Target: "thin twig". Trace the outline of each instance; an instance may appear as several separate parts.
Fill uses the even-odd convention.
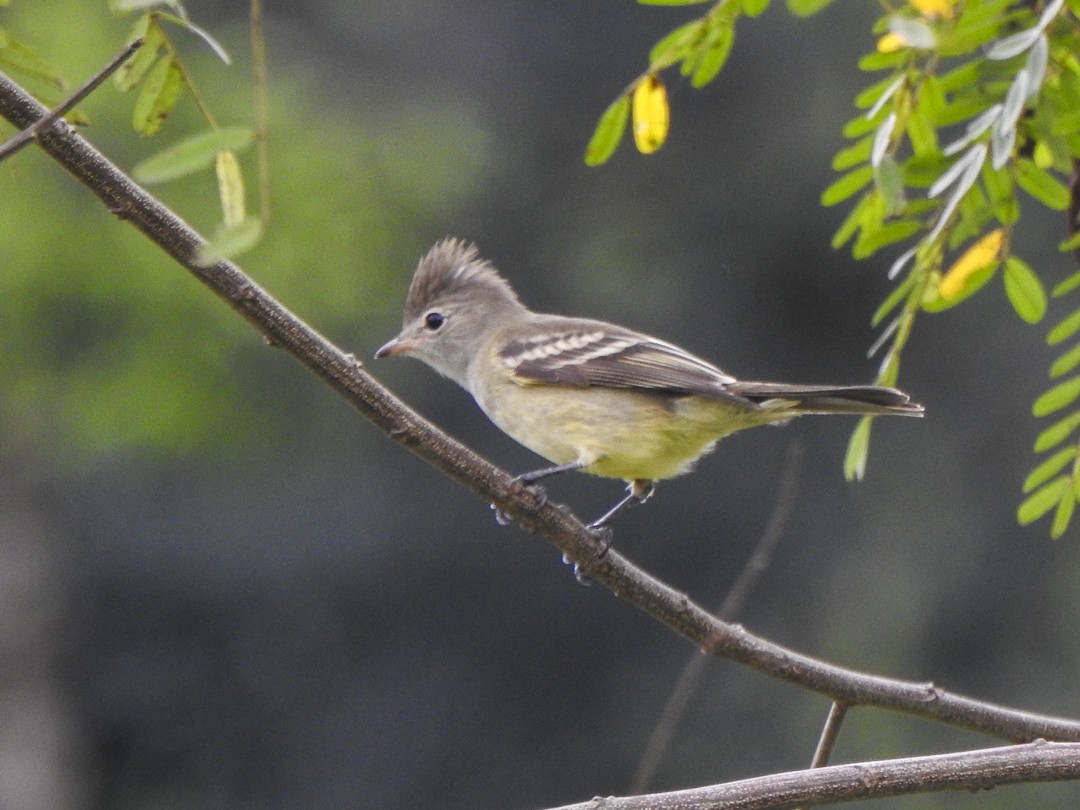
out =
[[[847,705],[838,701],[834,701],[831,706],[811,763],[811,768],[821,768],[827,765],[836,742],[847,711]],[[801,806],[798,810],[805,810]]]
[[[1029,744],[938,755],[849,764],[769,775],[717,785],[665,793],[623,797],[598,797],[586,802],[564,806],[556,810],[766,810],[786,810],[797,807],[945,791],[977,791],[1009,784],[1072,780],[1080,779],[1080,744],[1037,741]]]
[[[562,506],[549,502],[416,413],[375,380],[353,355],[343,352],[291,313],[228,260],[204,268],[197,260],[205,240],[167,207],[135,183],[61,119],[36,139],[42,149],[102,200],[106,208],[138,229],[258,329],[271,345],[282,348],[327,383],[381,431],[519,523],[526,530],[544,536],[586,575],[706,651],[745,665],[767,675],[849,704],[887,708],[1018,742],[1040,738],[1080,741],[1080,721],[1026,712],[946,692],[932,683],[917,683],[866,674],[800,654],[717,619],[680,592],[642,570],[617,552],[602,553],[602,542]],[[28,127],[48,111],[0,72],[0,115],[19,128]]]
[[[834,701],[831,706],[811,763],[811,768],[820,768],[827,765],[838,737],[844,719],[848,709],[847,705],[839,701]]]
[[[722,620],[729,621],[736,617],[756,584],[769,565],[789,517],[799,478],[798,474],[805,451],[804,443],[797,441],[789,445],[781,470],[777,496],[767,524],[756,546],[725,598],[717,614]],[[689,657],[663,709],[643,752],[631,783],[630,794],[643,793],[652,781],[663,755],[667,751],[697,685],[710,658],[697,652]]]
[[[269,135],[269,123],[268,78],[263,8],[263,0],[251,0],[250,21],[250,31],[254,93],[255,128],[260,196],[260,207],[259,214],[265,233],[271,214]]]
[[[101,69],[54,109],[29,126],[24,128],[18,133],[0,146],[0,162],[14,154],[34,140],[38,134],[68,112],[94,90],[124,63],[142,44],[142,38],[133,41],[126,46]]]

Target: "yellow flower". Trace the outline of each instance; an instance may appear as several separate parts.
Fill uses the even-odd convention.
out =
[[[882,36],[877,43],[877,50],[881,53],[892,53],[906,47],[905,42],[896,33],[889,33]]]
[[[633,124],[632,128],[636,146],[641,153],[650,154],[658,150],[665,141],[669,127],[670,114],[665,87],[656,74],[649,74],[637,84],[634,90],[632,104]]]
[[[953,8],[954,4],[952,0],[909,0],[910,4],[924,16],[928,18],[951,18],[953,15]]]
[[[1005,236],[1005,229],[999,228],[989,233],[974,244],[957,259],[944,275],[938,289],[939,294],[942,299],[948,300],[956,297],[965,290],[968,281],[977,273],[987,268],[997,261]]]

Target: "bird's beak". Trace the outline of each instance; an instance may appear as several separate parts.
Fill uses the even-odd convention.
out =
[[[410,352],[415,349],[418,343],[418,338],[407,338],[398,336],[378,349],[374,356],[377,359],[389,356],[393,356]]]

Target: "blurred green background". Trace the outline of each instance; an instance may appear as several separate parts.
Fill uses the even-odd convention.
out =
[[[600,588],[581,587],[544,541],[495,523],[487,506],[388,441],[32,147],[3,167],[0,190],[0,806],[16,808],[542,807],[624,791],[691,646]],[[649,45],[695,12],[615,1],[358,3],[308,0],[268,9],[274,217],[265,241],[239,262],[258,282],[321,332],[364,359],[397,330],[404,293],[419,255],[446,233],[475,240],[533,307],[618,320],[682,344],[742,377],[807,382],[869,382],[870,314],[887,292],[888,254],[857,265],[827,245],[845,211],[818,206],[855,92],[866,82],[853,65],[872,45],[870,4],[840,4],[805,22],[778,8],[739,25],[733,56],[718,81],[700,92],[671,77],[672,135],[661,152],[645,159],[625,144],[608,166],[588,170],[581,157],[597,116],[643,67]],[[1013,517],[1037,428],[1029,403],[1046,384],[1045,329],[1020,323],[996,282],[959,310],[921,320],[906,355],[901,384],[928,407],[926,419],[877,422],[866,482],[845,484],[840,465],[852,421],[816,420],[731,437],[692,476],[660,485],[656,498],[617,527],[617,548],[705,605],[718,606],[767,524],[789,447],[805,447],[790,522],[775,560],[740,617],[750,629],[813,656],[1037,711],[1078,716],[1077,538],[1051,542],[1043,525],[1021,530]],[[720,660],[711,662],[651,788],[661,790],[719,782],[808,765],[828,702]],[[111,17],[101,0],[14,0],[0,23],[78,83],[120,48],[132,20]],[[404,399],[510,471],[529,470],[540,462],[489,425],[465,394],[413,361],[385,360],[371,368]],[[182,55],[223,124],[252,121],[245,3],[190,2],[189,11],[235,55],[229,69],[181,31]],[[834,759],[848,761],[989,746],[993,740],[877,711],[851,714]],[[89,139],[124,168],[202,126],[187,99],[154,141],[131,133],[131,99],[107,85],[83,104]],[[1077,787],[1057,785],[906,799],[904,807],[1075,807]],[[1016,240],[1049,285],[1072,268],[1054,249],[1063,225],[1030,207]],[[211,173],[153,189],[193,225],[210,233],[220,217]],[[549,493],[588,518],[620,494],[619,483],[578,477],[552,482]]]

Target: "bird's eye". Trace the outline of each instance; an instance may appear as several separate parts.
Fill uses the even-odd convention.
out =
[[[444,324],[447,318],[441,312],[433,311],[426,314],[424,318],[424,324],[427,329],[431,331],[438,331]]]

